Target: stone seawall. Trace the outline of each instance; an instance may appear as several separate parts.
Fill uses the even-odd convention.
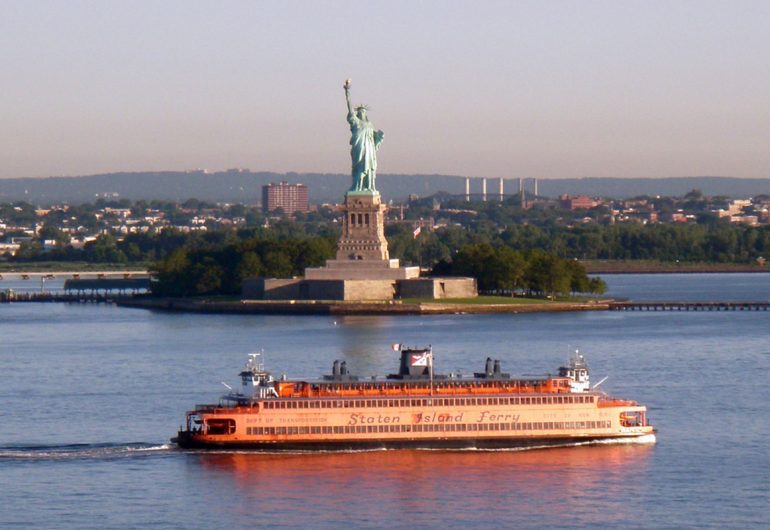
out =
[[[583,303],[553,302],[538,304],[486,304],[441,303],[411,304],[395,302],[349,302],[327,301],[224,301],[175,298],[144,298],[140,299],[124,300],[117,303],[121,306],[157,310],[205,313],[311,315],[419,315],[442,314],[475,314],[556,312],[609,310],[609,301]]]

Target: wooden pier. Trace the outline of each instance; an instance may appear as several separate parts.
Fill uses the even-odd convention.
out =
[[[0,303],[23,302],[95,302],[110,303],[120,300],[130,299],[136,296],[144,295],[150,291],[151,283],[149,278],[118,278],[112,279],[99,278],[95,279],[66,279],[63,291],[56,290],[48,291],[42,289],[38,291],[19,291],[8,289],[0,291]]]
[[[87,271],[54,271],[50,272],[8,271],[0,272],[0,280],[50,280],[59,278],[84,279],[147,278],[151,274],[146,270]]]
[[[770,306],[770,301],[754,301],[750,302],[742,301],[710,302],[707,301],[703,302],[611,302],[609,305],[609,310],[614,311],[767,311]]]
[[[33,302],[58,302],[81,303],[111,303],[134,298],[135,294],[127,293],[99,292],[16,292],[0,291],[0,303]]]

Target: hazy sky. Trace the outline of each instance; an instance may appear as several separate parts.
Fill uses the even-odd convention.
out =
[[[249,168],[253,170],[348,173],[350,165],[343,81],[350,76],[354,103],[368,103],[372,122],[386,134],[379,156],[380,173],[432,173],[495,177],[652,177],[710,175],[770,178],[770,1],[514,2],[386,1],[150,1],[0,1],[0,177],[75,175],[119,171]]]

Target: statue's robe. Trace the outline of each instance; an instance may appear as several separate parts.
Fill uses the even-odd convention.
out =
[[[376,191],[375,182],[377,165],[376,152],[382,140],[382,133],[375,130],[370,121],[360,119],[354,113],[349,113],[347,118],[351,129],[351,141],[350,139],[352,166],[352,190],[356,191],[369,190]]]

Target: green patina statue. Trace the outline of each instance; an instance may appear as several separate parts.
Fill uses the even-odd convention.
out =
[[[348,111],[347,119],[350,125],[351,131],[352,185],[350,192],[376,192],[375,186],[377,163],[377,151],[385,134],[380,130],[375,131],[374,127],[367,117],[367,108],[364,104],[353,108],[351,103],[350,94],[351,79],[347,79],[344,85]]]

